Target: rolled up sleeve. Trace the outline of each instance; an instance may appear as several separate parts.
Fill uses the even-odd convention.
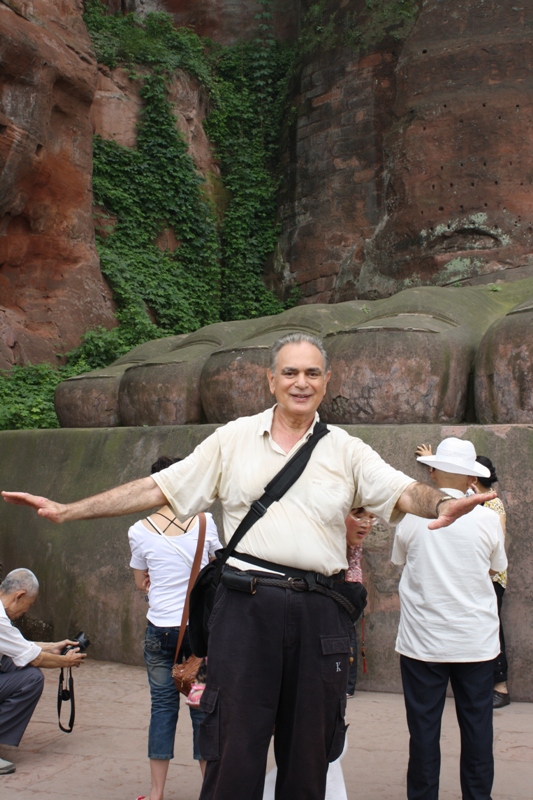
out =
[[[183,460],[151,476],[158,485],[178,518],[185,519],[202,511],[209,507],[217,497],[222,463],[221,447],[218,432],[216,431],[196,447],[192,454]]]
[[[416,481],[388,464],[369,446],[356,439],[353,448],[352,459],[355,484],[357,488],[353,507],[361,507],[392,524],[397,524],[404,518],[404,513],[399,511],[395,507],[398,500],[407,487]]]
[[[0,656],[6,655],[12,659],[16,667],[25,667],[38,657],[41,652],[41,648],[36,643],[26,640],[18,629],[12,625],[4,612],[0,617]],[[3,611],[3,605],[1,610]]]

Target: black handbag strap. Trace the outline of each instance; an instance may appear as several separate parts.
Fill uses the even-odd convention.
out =
[[[320,439],[329,433],[327,426],[319,420],[315,425],[313,432],[308,440],[294,455],[274,477],[267,485],[261,498],[253,502],[249,510],[238,526],[219,560],[216,579],[220,576],[223,567],[247,532],[266,512],[271,504],[280,499],[302,474],[311,456],[312,452]]]

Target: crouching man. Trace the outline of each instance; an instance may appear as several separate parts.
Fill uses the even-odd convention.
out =
[[[67,644],[76,645],[75,641],[66,640],[53,643],[37,643],[26,640],[18,629],[12,625],[11,621],[17,619],[27,612],[37,598],[39,587],[38,578],[28,569],[16,569],[9,573],[0,586],[0,744],[18,746],[43,690],[44,677],[38,667],[55,668],[78,666],[86,656],[75,647],[64,655],[59,654]],[[0,774],[12,773],[16,769],[13,763],[0,758]]]

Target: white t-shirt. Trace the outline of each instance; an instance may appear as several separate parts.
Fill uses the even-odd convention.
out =
[[[41,648],[35,643],[25,639],[19,629],[12,625],[11,621],[7,615],[3,604],[0,600],[0,658],[5,655],[9,656],[17,667],[23,667],[29,664],[41,654]]]
[[[132,556],[129,567],[141,570],[149,569],[150,587],[148,593],[149,607],[147,618],[154,625],[160,627],[174,627],[180,625],[191,569],[198,541],[199,527],[198,520],[187,533],[176,536],[165,536],[148,529],[141,521],[137,521],[129,530],[128,535]],[[211,514],[206,512],[206,533],[201,565],[205,566],[216,551],[222,547],[218,537],[217,528]]]
[[[502,528],[497,513],[487,508],[478,507],[447,527],[435,530],[428,530],[429,520],[407,514],[397,528],[392,553],[392,563],[404,566],[399,588],[401,606],[400,621],[396,645],[396,652],[414,659],[430,662],[474,662],[491,660],[500,653],[499,626],[496,597],[488,569],[500,571],[507,567]],[[464,497],[462,492],[452,489],[441,490],[454,497]]]

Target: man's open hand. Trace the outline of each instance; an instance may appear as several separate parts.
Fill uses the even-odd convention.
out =
[[[2,491],[2,496],[6,502],[21,505],[25,505],[36,509],[38,515],[52,522],[57,523],[63,522],[66,510],[66,506],[47,499],[46,498],[33,495],[23,492],[8,492]]]
[[[489,493],[475,494],[455,499],[447,500],[441,503],[439,509],[439,517],[435,520],[428,524],[428,528],[432,530],[448,526],[463,515],[467,514],[476,507],[498,496],[494,491]]]

